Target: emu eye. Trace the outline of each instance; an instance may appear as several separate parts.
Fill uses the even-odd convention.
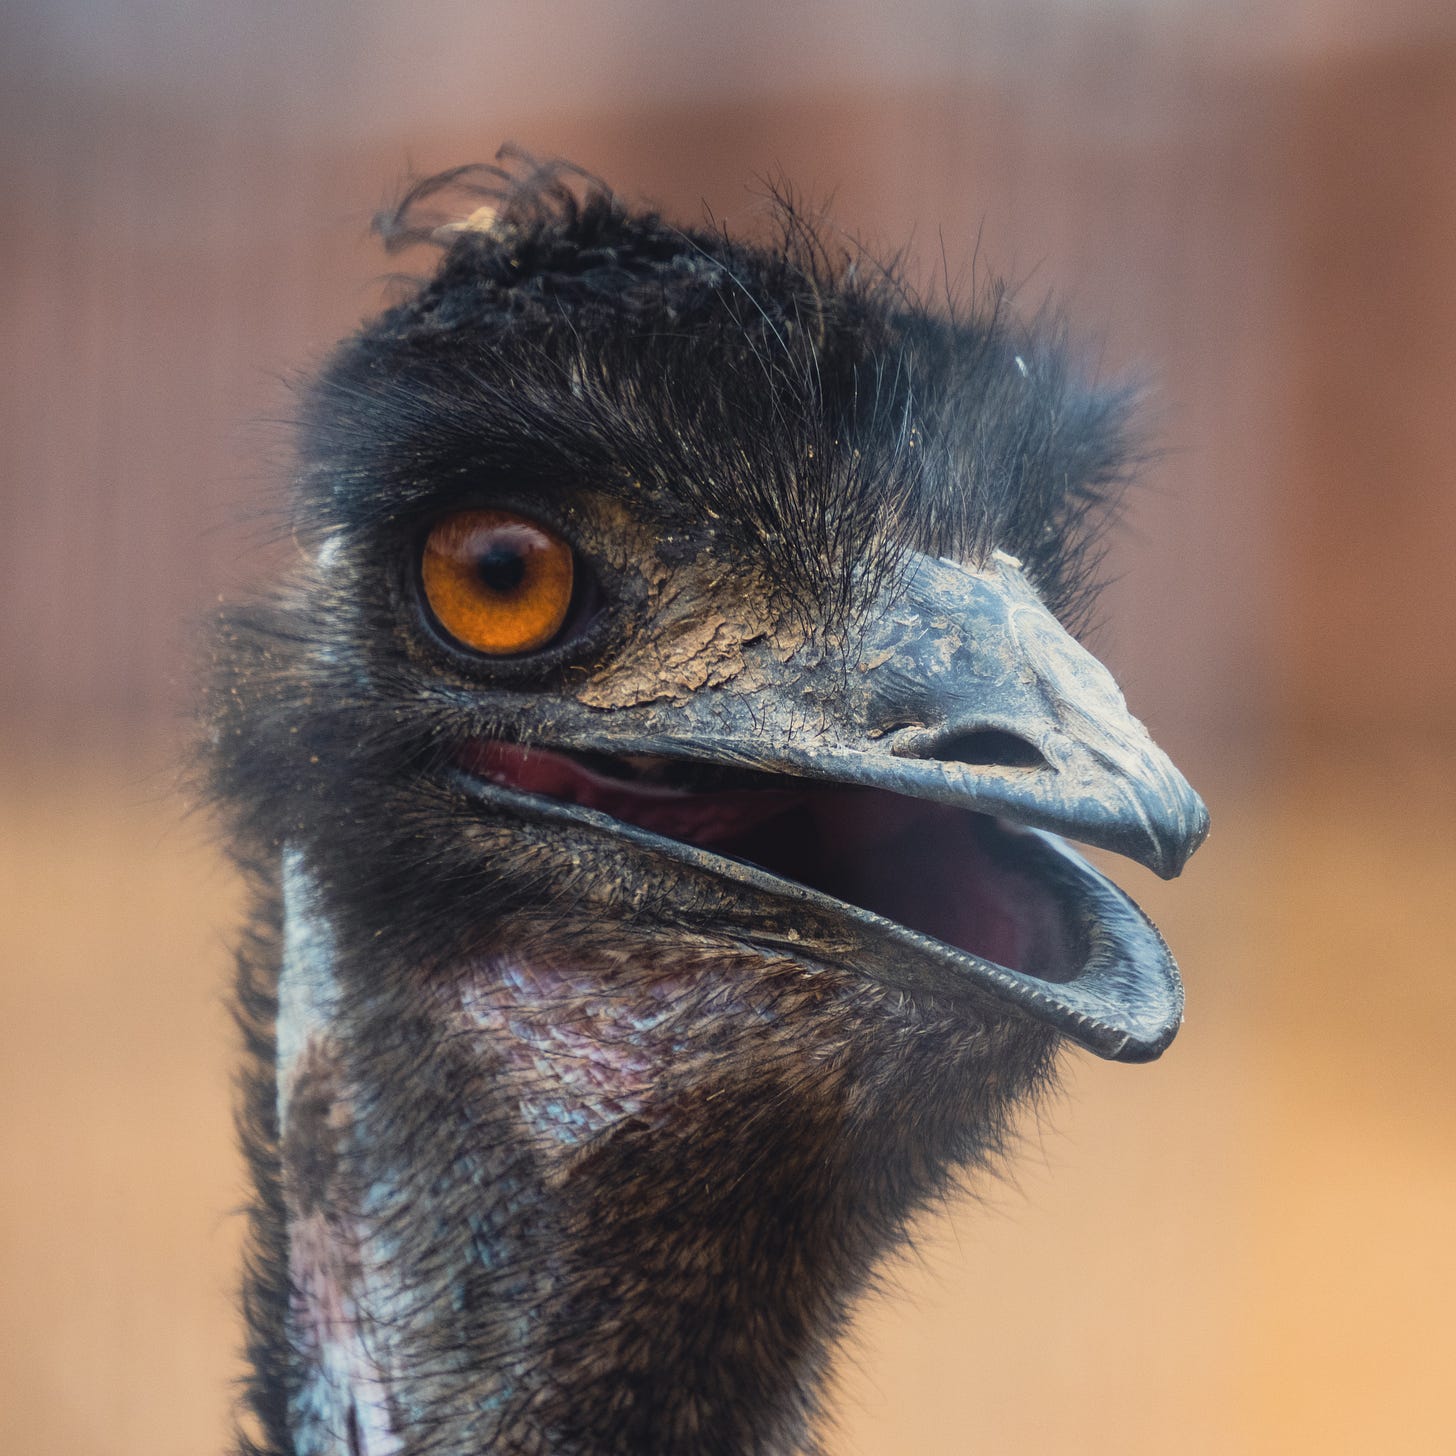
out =
[[[572,547],[544,526],[514,513],[498,510],[465,510],[447,515],[434,526],[425,543],[421,566],[423,586],[428,603],[443,630],[467,647],[492,656],[516,655],[547,646],[564,627],[573,600],[575,565]]]

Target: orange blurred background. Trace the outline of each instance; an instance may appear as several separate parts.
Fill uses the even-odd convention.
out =
[[[35,1456],[156,1456],[221,1449],[236,1366],[233,1298],[242,1181],[228,1123],[234,1043],[224,1007],[237,891],[176,783],[197,627],[217,595],[241,592],[271,560],[260,517],[287,471],[288,379],[379,303],[385,264],[366,223],[407,174],[490,157],[505,139],[573,160],[690,221],[704,209],[751,231],[767,176],[786,176],[872,245],[909,248],[922,280],[988,266],[1011,276],[1028,311],[1055,296],[1105,371],[1144,372],[1160,455],[1133,495],[1094,644],[1120,675],[1133,706],[1210,800],[1215,836],[1175,886],[1117,865],[1180,952],[1190,1021],[1163,1062],[1140,1069],[1069,1057],[1065,1094],[1029,1131],[1012,1176],[926,1221],[918,1248],[863,1311],[841,1373],[829,1448],[839,1454],[1456,1451],[1449,1383],[1456,1364],[1456,1076],[1452,1059],[1456,782],[1456,11],[1406,0],[1203,7],[1190,0],[847,0],[833,5],[345,0],[14,0],[0,23],[1,332],[10,376],[0,411],[0,1449]]]

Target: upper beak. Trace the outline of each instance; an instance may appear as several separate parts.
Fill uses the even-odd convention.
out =
[[[719,693],[701,693],[684,705],[597,725],[576,742],[608,751],[670,753],[870,786],[997,815],[1122,854],[1166,877],[1176,876],[1208,832],[1208,813],[1199,797],[1131,713],[1109,671],[1057,623],[1012,559],[998,553],[979,570],[924,556],[915,557],[846,651],[821,651],[809,662],[764,650],[753,666],[762,686],[750,694],[737,679]]]
[[[1109,671],[1070,635],[1036,596],[1014,561],[999,555],[982,571],[922,557],[914,564],[900,605],[886,614],[867,639],[858,668],[867,680],[869,719],[906,725],[888,730],[866,757],[877,760],[876,783],[901,792],[964,804],[1126,855],[1166,878],[1176,876],[1207,834],[1209,816],[1200,798],[1132,714]]]

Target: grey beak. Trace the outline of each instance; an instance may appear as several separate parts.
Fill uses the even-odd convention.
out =
[[[998,554],[984,571],[921,557],[914,565],[903,598],[867,638],[859,666],[870,688],[869,717],[884,723],[902,717],[907,725],[885,733],[872,757],[890,756],[875,780],[885,788],[964,804],[1126,855],[1166,878],[1176,876],[1208,832],[1208,814],[1197,794],[1131,713],[1110,672],[1065,630],[1033,592],[1016,562]]]
[[[573,742],[611,752],[668,753],[869,786],[996,815],[1125,855],[1166,877],[1175,876],[1206,835],[1209,817],[1200,798],[1131,714],[1110,672],[1063,628],[1037,596],[1013,559],[997,553],[984,568],[974,569],[922,555],[913,558],[846,648],[779,657],[764,643],[750,664],[759,689],[749,694],[739,677],[719,693],[699,693],[689,703],[624,713],[582,724]]]

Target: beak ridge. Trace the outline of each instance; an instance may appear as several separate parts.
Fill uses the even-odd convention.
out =
[[[894,665],[878,686],[876,709],[882,720],[915,715],[920,722],[894,730],[868,751],[898,761],[884,786],[936,798],[949,798],[1128,856],[1166,878],[1176,876],[1207,834],[1208,816],[1203,802],[1135,717],[1109,671],[1065,630],[1035,594],[1016,563],[999,553],[983,571],[921,557],[909,579],[908,610],[884,616],[885,626],[867,646],[868,656]]]

